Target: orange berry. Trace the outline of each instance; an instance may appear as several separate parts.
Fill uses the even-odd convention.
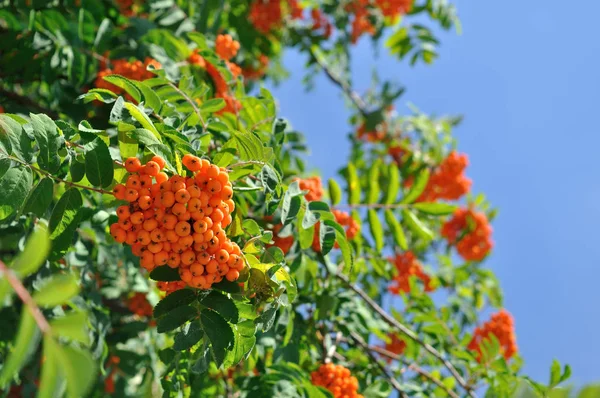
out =
[[[149,196],[141,196],[138,200],[138,205],[139,205],[141,209],[146,210],[150,208],[152,204],[153,201],[151,197]]]
[[[238,279],[239,277],[239,271],[235,269],[229,269],[229,270],[226,275],[226,279],[231,282],[232,282]]]
[[[142,212],[137,211],[137,212],[132,213],[130,217],[131,222],[135,225],[141,224],[144,220],[144,216]]]
[[[218,209],[215,209],[211,214],[210,218],[212,219],[214,223],[219,223],[223,220],[224,216],[222,211]]]
[[[115,228],[112,228],[111,233],[111,235],[117,243],[124,243],[127,237],[127,235],[126,231],[119,227]]]
[[[203,234],[208,230],[208,226],[206,222],[203,220],[197,220],[193,225],[194,231],[196,231],[198,233]]]
[[[161,169],[161,168],[158,163],[157,163],[153,161],[149,161],[144,167],[143,172],[149,176],[157,176]]]
[[[116,199],[121,200],[125,200],[125,197],[127,189],[124,184],[118,184],[114,187],[113,192],[113,193]]]
[[[150,235],[153,242],[161,242],[165,240],[166,238],[162,230],[157,228],[151,231]]]
[[[178,242],[180,237],[179,236],[174,230],[167,230],[165,233],[166,238],[168,242],[173,243]]]
[[[201,190],[198,186],[194,185],[189,185],[188,183],[187,189],[189,193],[191,198],[198,198],[201,194],[202,191]]]
[[[161,170],[165,167],[166,163],[164,159],[162,157],[158,156],[153,156],[151,160],[152,161],[158,164],[158,165]]]
[[[131,173],[137,172],[141,169],[141,164],[140,160],[134,157],[130,157],[125,160],[124,165],[126,170]]]
[[[173,268],[177,268],[180,264],[181,261],[180,256],[179,254],[172,252],[169,255],[168,261],[167,263],[169,267]]]
[[[196,276],[194,277],[193,277],[190,284],[191,284],[191,286],[198,288],[204,288],[204,287],[206,283],[206,278],[203,276]]]
[[[186,221],[190,220],[192,214],[187,211],[178,216],[178,220],[181,221]]]
[[[215,194],[220,192],[222,188],[222,186],[220,182],[216,180],[212,180],[207,183],[207,188],[211,194]]]
[[[213,259],[209,261],[205,268],[207,273],[211,274],[215,274],[217,271],[217,270],[219,263],[215,260]]]
[[[152,185],[152,179],[150,176],[146,175],[141,175],[140,178],[140,185],[141,187],[146,189],[150,189]]]
[[[226,250],[222,249],[220,249],[216,254],[215,258],[219,263],[223,264],[227,262],[229,258],[229,254]]]
[[[175,203],[175,196],[173,192],[169,191],[163,191],[161,195],[161,202],[163,206],[168,208],[172,207]]]
[[[163,250],[163,244],[159,242],[151,242],[147,247],[149,251],[155,254]]]
[[[195,262],[196,257],[195,252],[191,250],[187,250],[181,254],[181,263],[186,265],[190,265]]]
[[[202,251],[197,254],[196,259],[197,262],[203,265],[207,265],[211,259],[210,254],[209,255],[206,251]]]
[[[127,233],[125,243],[131,246],[137,242],[137,233],[132,231],[127,231]]]
[[[207,176],[211,178],[217,178],[220,173],[220,170],[218,166],[214,165],[210,165],[207,172]]]
[[[201,163],[199,158],[195,156],[190,154],[187,154],[183,156],[182,161],[183,165],[191,171],[194,172],[200,170],[201,166]]]
[[[132,188],[137,190],[141,188],[140,180],[139,176],[135,175],[130,175],[132,176],[129,176],[126,182],[126,187],[128,188]]]
[[[176,216],[172,214],[169,214],[163,217],[162,225],[165,229],[170,230],[176,229],[175,228],[175,227],[178,221]]]
[[[140,257],[141,261],[147,263],[154,264],[154,254],[148,251],[146,251],[142,253]]]
[[[183,204],[188,202],[189,201],[191,196],[187,190],[188,189],[180,189],[175,193],[175,197],[176,201]]]
[[[179,216],[187,212],[187,208],[186,208],[185,204],[179,203],[175,203],[172,208],[172,211],[173,215],[178,216]]]
[[[172,182],[167,180],[161,183],[160,184],[160,191],[163,192],[168,192],[172,190]]]
[[[189,269],[179,269],[179,272],[181,280],[187,283],[190,283],[192,280],[193,276]]]
[[[190,265],[190,271],[192,272],[193,276],[198,276],[203,274],[204,270],[204,266],[202,264],[196,263],[194,263]]]
[[[131,222],[129,219],[118,220],[118,224],[123,230],[127,231],[131,229],[133,224]]]
[[[137,237],[137,242],[143,245],[148,245],[152,242],[149,231],[144,230],[142,230],[138,232]]]
[[[143,229],[149,232],[150,232],[158,227],[158,223],[155,219],[151,218],[150,219],[146,219],[143,223]]]
[[[175,227],[175,231],[179,237],[187,236],[191,233],[191,229],[189,223],[184,221],[179,221]]]
[[[221,190],[220,193],[221,197],[225,200],[228,200],[232,198],[233,196],[233,191],[232,187],[225,185],[223,185]]]
[[[167,252],[165,251],[160,251],[154,255],[154,261],[155,265],[160,266],[167,264],[167,263],[169,256]]]
[[[129,202],[133,202],[137,200],[139,195],[137,190],[129,188],[129,189],[126,190],[125,195],[125,200],[127,200]]]

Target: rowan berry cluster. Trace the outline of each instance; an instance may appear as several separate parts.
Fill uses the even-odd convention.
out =
[[[322,13],[320,9],[314,7],[311,11],[311,17],[313,21],[312,30],[315,31],[320,31],[322,28],[322,35],[326,40],[332,35],[333,26],[326,16]]]
[[[356,0],[347,7],[348,11],[354,14],[354,17],[351,26],[351,42],[356,43],[360,37],[364,34],[374,35],[376,31],[369,19],[369,15],[368,10],[369,0]]]
[[[321,178],[319,176],[316,176],[303,179],[296,179],[299,184],[299,188],[309,192],[305,195],[306,201],[318,201],[322,198],[323,194],[323,190]]]
[[[359,385],[356,377],[352,376],[350,370],[341,365],[336,365],[329,363],[327,364],[322,364],[317,371],[311,372],[311,378],[313,385],[324,387],[332,393],[335,398],[362,398],[363,396],[357,392]]]
[[[386,127],[385,123],[378,125],[375,130],[367,132],[365,122],[358,127],[357,132],[357,137],[368,142],[379,142],[384,140],[386,136]]]
[[[231,213],[234,209],[232,186],[227,172],[207,160],[188,154],[181,159],[184,166],[193,173],[193,177],[169,176],[160,170],[166,165],[163,159],[157,156],[143,166],[137,158],[128,158],[125,162],[125,167],[130,174],[125,185],[119,183],[114,190],[114,196],[130,203],[117,208],[118,221],[110,226],[110,233],[117,242],[131,245],[133,254],[141,258],[141,266],[149,271],[158,266],[166,265],[179,271],[182,283],[161,284],[159,288],[168,292],[182,287],[184,283],[194,288],[207,289],[224,278],[230,281],[237,280],[244,264],[239,247],[228,238],[223,228],[232,222]]]
[[[492,229],[485,214],[481,212],[477,212],[471,209],[462,208],[455,211],[452,218],[442,226],[441,235],[447,240],[449,244],[456,245],[457,252],[466,260],[471,261],[482,261],[493,247],[493,242],[491,239]]]
[[[431,278],[424,272],[422,267],[417,258],[412,251],[407,251],[397,255],[393,258],[388,259],[394,264],[397,271],[397,275],[393,279],[394,284],[387,289],[394,294],[398,294],[401,292],[410,293],[410,278],[413,276],[419,279],[423,282],[426,292],[430,292],[434,290],[431,284]]]
[[[375,0],[375,6],[381,10],[382,14],[386,17],[390,17],[394,18],[400,15],[408,13],[412,7],[413,0]]]
[[[232,38],[232,36],[228,34],[221,34],[217,36],[215,43],[215,51],[217,55],[221,58],[225,60],[229,60],[234,57],[237,53],[240,47],[240,43]]]
[[[389,341],[385,343],[385,349],[390,352],[397,355],[401,355],[404,351],[405,350],[407,345],[405,341],[400,338],[395,334],[392,334],[387,337],[389,337]],[[388,362],[392,362],[390,358],[388,358]]]
[[[147,317],[151,316],[153,312],[153,307],[148,301],[145,294],[137,291],[134,295],[127,300],[127,306],[130,311],[138,316]]]
[[[249,18],[255,29],[261,33],[268,34],[271,30],[280,28],[283,23],[283,10],[281,0],[254,0],[251,6]],[[302,8],[297,0],[287,0],[286,2],[292,19],[302,18]]]
[[[348,213],[343,211],[337,210],[332,210],[332,214],[333,214],[337,223],[344,227],[346,227],[345,231],[347,239],[353,239],[360,231],[360,224]],[[315,225],[315,227],[312,248],[315,252],[321,252],[320,237],[320,223]],[[334,246],[335,248],[339,248],[339,244],[336,242]]]
[[[280,230],[283,228],[283,224],[278,224],[273,227],[273,246],[279,247],[283,252],[285,254],[287,254],[293,245],[294,241],[293,236],[281,237],[279,235]]]
[[[132,80],[143,81],[154,77],[153,73],[146,69],[152,64],[157,69],[161,68],[161,64],[157,61],[147,56],[144,61],[136,60],[132,62],[122,59],[110,61],[112,65],[112,68],[108,68],[106,64],[101,65],[102,69],[98,73],[95,82],[95,87],[110,90],[117,94],[123,94],[124,90],[104,80],[103,78],[110,75],[117,74]],[[129,94],[125,94],[125,98],[130,101],[134,100]]]
[[[417,201],[426,202],[433,202],[440,199],[449,200],[457,200],[468,192],[471,187],[472,181],[464,175],[464,171],[468,164],[468,158],[466,154],[462,154],[452,151],[434,171],[430,177],[425,189]]]
[[[468,349],[476,352],[478,361],[482,361],[482,349],[481,345],[484,340],[489,339],[492,335],[496,337],[499,342],[501,348],[501,352],[505,359],[508,360],[517,353],[517,349],[514,322],[513,318],[509,312],[505,310],[502,310],[492,315],[489,321],[476,328],[474,332],[473,337],[468,346]]]
[[[269,63],[269,59],[266,55],[262,54],[258,58],[258,67],[253,66],[249,66],[242,69],[242,74],[246,80],[257,80],[261,78],[265,75]]]

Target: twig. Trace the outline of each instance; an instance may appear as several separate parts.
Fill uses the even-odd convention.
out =
[[[424,348],[428,352],[440,361],[452,375],[460,386],[467,392],[470,397],[475,398],[476,396],[471,387],[460,374],[456,368],[438,351],[432,346],[419,338],[414,332],[391,316],[386,312],[372,299],[362,290],[350,282],[348,278],[342,274],[336,273],[334,276],[341,280],[351,289],[356,293],[376,312],[390,325]],[[329,272],[330,272],[327,267],[324,268]]]
[[[368,348],[368,346],[357,333],[351,331],[350,334],[352,338],[357,344],[363,348],[374,363],[376,363],[382,372],[386,377],[393,387],[399,393],[402,398],[408,398],[408,396],[403,390],[401,386],[395,378],[389,371],[385,365],[377,358],[374,355]]]
[[[393,360],[396,360],[403,363],[405,365],[411,370],[420,375],[424,377],[435,384],[441,388],[447,393],[449,397],[455,398],[459,398],[459,396],[445,385],[444,385],[442,381],[435,377],[424,369],[413,363],[410,363],[401,356],[387,350],[381,347],[376,346],[372,345],[367,345],[366,348]]]
[[[187,102],[191,105],[195,112],[198,116],[201,124],[203,128],[205,131],[207,127],[205,122],[202,117],[201,112],[194,101],[185,93],[181,90],[174,84],[169,82],[169,86],[173,88],[177,93],[184,97]]]
[[[0,270],[4,275],[23,303],[26,305],[42,333],[49,333],[51,329],[49,324],[39,308],[27,290],[11,270],[0,260]]]
[[[351,100],[359,110],[364,117],[369,113],[367,108],[367,104],[363,100],[360,95],[353,90],[347,82],[343,80],[339,77],[333,74],[333,73],[329,67],[313,50],[309,45],[308,48],[310,53],[317,63],[323,70],[329,79],[335,84],[340,87],[343,91]]]

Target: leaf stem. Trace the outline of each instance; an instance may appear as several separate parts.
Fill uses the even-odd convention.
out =
[[[45,334],[49,333],[51,329],[50,325],[33,299],[14,272],[7,267],[0,259],[0,270],[21,300],[28,308],[40,330]]]

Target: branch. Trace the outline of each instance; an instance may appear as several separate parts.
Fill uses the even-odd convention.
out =
[[[51,118],[55,120],[59,119],[59,115],[54,111],[39,104],[33,100],[28,97],[17,94],[17,93],[0,88],[0,98],[8,98],[8,99],[25,106],[25,107],[32,108],[40,112],[47,114]]]
[[[49,333],[51,329],[49,324],[39,308],[27,290],[16,276],[12,270],[10,270],[0,259],[0,270],[21,300],[26,305],[42,333]]]
[[[391,326],[397,329],[403,334],[424,348],[428,352],[436,358],[443,364],[456,380],[459,385],[467,392],[470,397],[475,398],[476,396],[471,387],[460,374],[456,368],[438,351],[434,347],[420,339],[418,335],[384,311],[381,307],[362,290],[350,282],[348,278],[340,273],[333,275],[342,281],[351,289],[356,293],[376,312]],[[324,268],[329,272],[330,272],[327,267]]]
[[[379,368],[402,398],[408,398],[408,396],[403,390],[401,386],[392,374],[388,370],[386,366],[380,362],[368,348],[368,346],[357,333],[351,331],[350,334],[352,338],[360,347],[364,349],[373,362],[377,364]]]
[[[353,90],[347,82],[343,80],[339,77],[334,74],[327,63],[320,57],[315,53],[311,46],[308,46],[311,55],[317,63],[323,70],[328,78],[336,85],[341,88],[343,92],[347,95],[358,109],[363,116],[365,116],[369,113],[367,108],[367,104],[363,100],[360,95]]]
[[[171,83],[169,83],[170,88],[171,87],[187,101],[191,105],[195,112],[198,116],[201,124],[203,128],[204,131],[207,127],[205,122],[197,105],[194,100],[191,99],[188,95],[178,88],[175,84]]]

